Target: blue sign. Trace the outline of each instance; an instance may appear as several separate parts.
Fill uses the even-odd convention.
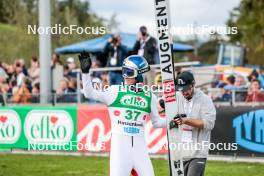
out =
[[[255,110],[257,111],[252,111],[241,115],[237,117],[233,120],[233,128],[235,128],[235,139],[237,144],[249,150],[264,153],[264,110]]]

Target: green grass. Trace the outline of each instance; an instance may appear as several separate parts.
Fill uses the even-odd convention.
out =
[[[69,156],[39,155],[5,154],[0,154],[0,176],[104,176],[108,175],[109,165],[108,158],[104,157],[78,156]],[[208,161],[206,167],[206,176],[250,176],[248,175],[256,176],[264,176],[264,165],[256,163],[246,163],[228,162],[224,162]],[[167,161],[160,159],[154,159],[152,160],[155,170],[156,176],[167,176],[168,169],[167,168]]]

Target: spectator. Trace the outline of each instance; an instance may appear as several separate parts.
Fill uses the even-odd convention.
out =
[[[18,88],[16,79],[11,79],[9,82],[9,86],[11,90],[10,91],[10,92],[12,96],[18,91],[19,87]]]
[[[69,85],[68,89],[69,93],[76,93],[77,87],[77,80],[74,78],[70,78],[69,83]]]
[[[245,79],[242,75],[238,75],[235,79],[235,81],[234,85],[235,89],[242,89],[246,88],[246,83]]]
[[[153,92],[158,98],[162,98],[163,94],[162,83],[162,78],[160,73],[156,74],[154,81],[154,86],[155,86],[153,90],[154,91],[156,92]]]
[[[261,92],[260,85],[260,81],[257,79],[253,80],[251,82],[250,88],[248,92],[248,94],[246,98],[246,102],[263,102],[264,100],[264,93],[262,90]]]
[[[22,71],[25,76],[28,76],[28,73],[27,68],[26,68],[24,59],[18,59],[20,60],[16,61],[20,63],[22,67]]]
[[[147,28],[145,26],[141,26],[139,30],[138,37],[133,49],[136,55],[137,54],[143,56],[144,56],[149,64],[155,64],[154,61],[154,57],[157,45],[156,39],[152,37],[148,34]]]
[[[60,82],[60,80],[62,80],[64,76],[64,68],[60,59],[60,56],[57,54],[53,54],[52,57],[52,64],[51,69],[52,79],[51,77],[52,81],[52,90],[54,91],[58,89]]]
[[[99,61],[95,59],[92,59],[92,64],[91,68],[96,69],[96,68],[100,68],[100,64],[101,65]],[[94,77],[100,78],[101,74],[101,72],[99,71],[93,71],[91,76]]]
[[[7,97],[8,97],[9,100],[13,95],[14,94],[18,91],[19,88],[18,88],[17,84],[16,79],[13,78],[9,80],[8,85],[9,88],[7,93],[8,93]]]
[[[0,85],[2,85],[6,80],[6,78],[2,76],[0,76]]]
[[[31,88],[31,81],[26,77],[24,77],[21,85],[18,90],[14,95],[13,100],[14,103],[29,103],[31,99],[30,86]]]
[[[59,86],[57,90],[56,89],[56,93],[59,97],[60,96],[68,92],[68,83],[69,85],[68,80],[69,79],[65,78],[63,79],[59,82]]]
[[[8,80],[15,79],[16,79],[15,74],[15,65],[11,64],[13,65],[9,65],[5,64],[5,67],[8,78]]]
[[[59,55],[55,53],[52,55],[52,66],[59,65],[63,65],[60,59],[60,55]]]
[[[32,91],[32,95],[31,102],[34,103],[39,103],[40,101],[40,85],[41,84],[37,83],[33,85]]]
[[[239,102],[241,102],[245,101],[247,94],[247,87],[245,79],[242,75],[240,75],[236,77],[234,85],[234,90],[236,91],[235,94],[235,100]]]
[[[7,84],[6,79],[5,77],[1,77],[0,75],[0,102],[3,103],[5,102],[5,98],[3,97],[6,97],[6,93],[7,94],[9,89],[9,85]]]
[[[66,76],[66,77],[70,79],[71,78],[77,78],[77,72],[75,71],[76,67],[76,65],[75,61],[73,57],[69,57],[67,60],[68,72]]]
[[[108,76],[108,72],[105,71],[101,73],[100,78],[102,82],[102,88],[107,88],[105,87],[109,85]]]
[[[231,101],[232,99],[232,90],[235,90],[236,88],[234,84],[235,84],[235,76],[231,75],[227,77],[227,83],[224,84],[220,84],[218,85],[221,90],[222,94],[222,96],[216,100],[220,101]]]
[[[258,78],[261,84],[261,88],[264,89],[264,76],[263,71],[261,71],[263,72],[259,71],[259,77]]]
[[[157,43],[155,38],[151,37],[148,33],[146,26],[141,26],[139,30],[138,37],[133,49],[134,53],[139,55],[144,56],[149,64],[151,65],[155,64],[155,55],[157,48]],[[145,84],[146,82],[149,86],[153,85],[153,78],[152,76],[156,74],[151,70],[151,71],[145,74]]]
[[[231,75],[227,77],[227,86],[226,84],[223,88],[225,89],[223,90],[231,91],[229,90],[234,90],[235,89],[235,85],[234,85],[236,77],[235,79],[235,76]]]
[[[114,36],[109,38],[109,39],[104,51],[107,56],[108,56],[107,65],[109,67],[121,67],[123,63],[123,61],[126,57],[127,55],[127,51],[125,47],[121,43],[121,39],[120,35],[116,35]],[[122,72],[118,70],[119,71],[109,71],[109,79],[110,85],[120,85],[123,81]]]
[[[21,64],[19,63],[21,62],[16,62],[15,65],[15,70],[17,85],[20,86],[21,86],[24,78],[25,76],[24,72],[23,74],[23,69]]]
[[[254,80],[258,78],[258,72],[255,70],[254,70],[249,74],[248,79],[251,83],[252,80]]]
[[[248,77],[248,79],[251,83],[252,80],[258,79],[260,83],[260,87],[263,88],[264,88],[264,79],[263,75],[261,75],[259,71],[255,70],[253,70]]]
[[[62,102],[67,103],[72,102],[76,102],[76,96],[70,92],[71,90],[69,88],[69,80],[67,78],[63,78],[59,83],[58,89],[56,90],[57,102]]]
[[[8,77],[6,73],[6,72],[3,67],[2,62],[0,62],[0,77],[8,78],[6,77]]]
[[[1,91],[0,89],[0,101],[1,105],[3,105],[4,107],[5,101],[4,97]]]
[[[39,82],[40,70],[39,66],[39,62],[37,58],[38,57],[33,56],[31,60],[31,65],[28,71],[29,77],[31,78],[32,82],[33,85],[38,82]]]
[[[69,73],[69,69],[68,65],[64,65],[63,68],[63,76],[66,77],[67,77],[67,76]]]

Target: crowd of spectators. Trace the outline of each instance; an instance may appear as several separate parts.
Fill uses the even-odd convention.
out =
[[[19,59],[15,60],[13,64],[9,64],[1,62],[0,63],[0,92],[1,94],[0,99],[2,103],[5,95],[7,99],[14,103],[22,103],[33,102],[38,101],[38,96],[40,88],[39,81],[39,76],[40,72],[39,63],[38,59],[36,57],[32,57],[30,62],[30,66],[31,67],[27,68],[23,59]]]
[[[37,57],[33,56],[30,61],[30,66],[26,67],[24,59],[16,59],[13,63],[9,64],[0,61],[0,103],[6,101],[9,103],[40,103],[40,72],[39,61]],[[76,66],[74,58],[67,58],[67,64],[63,65],[58,55],[54,54],[52,58],[51,69],[53,71],[57,68],[61,68],[61,80],[55,80],[55,82],[58,82],[57,86],[53,87],[52,94],[48,95],[53,102],[55,98],[59,102],[76,102],[77,100],[74,94],[77,90],[77,72],[74,72]]]
[[[215,96],[213,94],[212,96],[215,101],[221,101],[226,102],[231,101],[233,96],[234,96],[236,102],[264,102],[264,76],[259,70],[258,72],[255,68],[247,77],[245,77],[241,75],[231,75],[227,77],[226,81],[217,81],[215,85],[212,87],[219,88],[221,92],[220,96],[213,97]]]
[[[30,61],[29,67],[26,66],[24,59],[17,59],[12,63],[8,64],[0,61],[0,103],[40,103],[40,70],[39,61],[37,57],[33,56]],[[52,91],[50,94],[46,94],[48,97],[51,103],[73,103],[77,102],[77,88],[78,83],[77,79],[78,71],[76,60],[72,57],[67,58],[65,63],[62,62],[59,55],[53,53],[51,65],[52,79]],[[99,72],[93,72],[92,77],[92,82],[99,84],[103,87],[109,85],[109,72],[105,71]],[[100,64],[94,60],[91,68],[97,68]],[[79,81],[79,86],[81,90],[82,87],[82,83],[83,82]],[[82,101],[86,101],[82,95],[81,97]],[[81,79],[81,75],[79,78]]]
[[[16,59],[11,65],[0,61],[0,102],[11,103],[40,103],[40,65],[37,57],[33,56],[30,61],[29,67],[26,66],[24,59]],[[121,67],[124,59],[131,54],[143,55],[150,64],[155,64],[159,63],[157,56],[157,44],[156,39],[149,35],[146,26],[141,26],[138,33],[138,37],[131,52],[128,52],[126,47],[122,43],[122,39],[120,35],[116,34],[109,38],[103,52],[106,61],[104,65],[100,60],[95,57],[92,58],[92,68],[107,67]],[[211,95],[214,100],[227,102],[232,100],[232,99],[235,94],[235,101],[244,102],[264,102],[264,76],[259,71],[255,70],[246,77],[239,75],[229,75],[225,81],[218,81],[212,86],[221,91],[221,95]],[[59,55],[53,53],[51,65],[52,93],[45,95],[49,97],[50,102],[61,102],[66,103],[77,102],[79,93],[78,88],[81,92],[82,82],[77,80],[82,76],[78,78],[77,63],[74,57],[67,58],[65,63],[62,62]],[[123,81],[122,75],[120,70],[112,70],[108,71],[92,71],[92,82],[97,85],[104,87],[107,85],[121,84]],[[160,74],[156,74],[154,70],[145,75],[144,83],[150,85],[156,84],[159,88],[161,85],[161,78]],[[85,100],[83,96],[80,96],[82,102],[87,101],[92,102],[92,100]],[[181,72],[181,68],[176,68],[176,72],[177,74]]]
[[[17,59],[11,64],[0,62],[0,102],[3,102],[5,97],[8,103],[39,103],[40,99],[40,70],[38,58],[34,56],[30,61],[30,66],[27,68],[23,59]],[[258,70],[254,70],[247,77],[240,75],[231,75],[226,78],[226,81],[218,81],[213,87],[220,89],[221,94],[217,96],[212,95],[212,98],[216,101],[227,102],[232,100],[232,96],[235,96],[235,101],[242,102],[264,102],[264,77]],[[73,57],[69,57],[64,65],[61,61],[59,55],[53,54],[51,66],[51,70],[57,75],[52,79],[57,79],[53,82],[58,83],[52,87],[53,93],[50,97],[52,101],[68,103],[73,102],[77,102],[77,86],[78,88],[77,76],[78,72],[76,71],[77,67],[76,61]],[[92,82],[103,87],[111,85],[110,81],[111,77],[108,71],[97,71],[92,73]],[[161,87],[161,78],[160,74],[157,74],[154,80],[153,78],[154,83]],[[99,67],[100,63],[93,59],[92,67],[95,68]],[[79,87],[82,87],[81,80]],[[83,96],[81,101],[85,101]],[[91,102],[91,100],[86,100]],[[55,70],[62,70],[58,71]]]

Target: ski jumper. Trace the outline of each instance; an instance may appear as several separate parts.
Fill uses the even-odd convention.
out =
[[[145,138],[145,132],[144,130],[147,116],[149,116],[154,127],[155,128],[166,128],[166,120],[159,116],[157,108],[157,98],[150,92],[145,91],[137,92],[128,89],[128,87],[119,85],[110,86],[107,90],[103,91],[97,90],[93,88],[89,74],[82,74],[83,86],[85,97],[99,101],[107,105],[111,122],[111,133],[110,166],[110,176],[129,176],[133,168],[139,176],[154,176],[153,168],[148,154],[147,145]]]

